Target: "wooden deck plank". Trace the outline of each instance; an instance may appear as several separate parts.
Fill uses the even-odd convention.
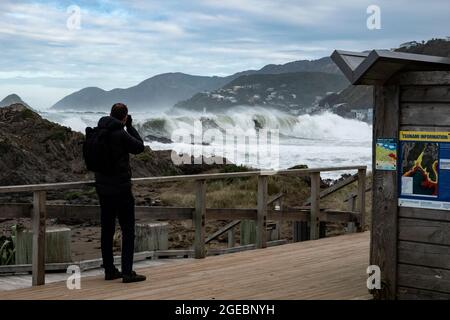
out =
[[[148,276],[148,281],[139,283],[123,284],[119,280],[106,282],[99,276],[82,278],[81,290],[67,290],[65,282],[54,283],[43,286],[4,292],[0,292],[0,299],[177,299],[333,299],[370,299],[366,286],[367,276],[365,272],[369,262],[369,233],[365,232],[336,237],[290,244],[262,249],[209,257],[199,260],[187,259],[183,262],[140,269],[139,272]]]

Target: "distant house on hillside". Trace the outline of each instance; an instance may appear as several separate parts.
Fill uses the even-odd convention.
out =
[[[420,44],[416,41],[409,41],[411,42],[407,42],[400,44],[400,48],[404,48],[408,49],[415,46],[419,45]]]
[[[352,109],[350,113],[351,113],[351,118],[353,118],[361,121],[372,122],[373,118],[373,109]]]

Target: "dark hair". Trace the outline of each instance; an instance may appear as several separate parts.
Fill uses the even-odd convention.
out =
[[[112,107],[110,115],[120,121],[124,120],[128,113],[128,109],[126,105],[122,103],[117,103],[112,106]]]

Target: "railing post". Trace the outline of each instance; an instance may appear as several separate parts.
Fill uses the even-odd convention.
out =
[[[267,212],[268,190],[268,176],[260,175],[262,176],[258,176],[258,181],[257,204],[257,212],[256,235],[256,248],[265,248],[267,245]]]
[[[313,240],[319,239],[320,234],[319,231],[319,225],[320,203],[320,172],[312,172],[310,176],[311,180],[311,203],[310,226],[310,239]]]
[[[235,239],[235,227],[231,228],[228,232],[228,248],[233,248],[235,245],[236,240]]]
[[[45,246],[46,224],[46,191],[35,191],[33,195],[33,208],[32,225],[33,233],[32,256],[32,286],[45,285],[45,256],[46,250]]]
[[[358,208],[360,215],[360,225],[361,231],[364,231],[365,225],[365,201],[366,179],[366,169],[359,169],[358,172]]]
[[[196,183],[196,190],[195,209],[193,218],[194,222],[195,230],[195,239],[194,244],[195,258],[198,259],[205,258],[206,254],[205,243],[205,234],[206,212],[206,180],[197,180]]]
[[[355,212],[356,210],[356,203],[355,198],[356,200],[357,195],[352,194],[348,200],[348,211]],[[352,221],[347,223],[347,233],[355,233],[356,231],[356,223]]]

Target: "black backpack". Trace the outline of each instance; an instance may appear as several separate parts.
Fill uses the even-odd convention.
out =
[[[95,127],[96,128],[87,127],[85,131],[86,135],[85,141],[83,145],[83,155],[87,169],[90,171],[102,173],[106,174],[110,174],[114,172],[111,146],[110,139],[110,132],[108,129]]]

